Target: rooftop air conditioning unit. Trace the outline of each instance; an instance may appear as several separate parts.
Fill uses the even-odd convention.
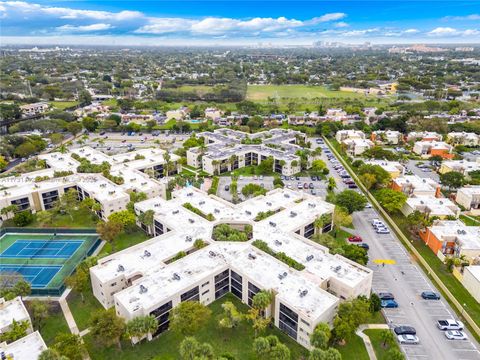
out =
[[[284,194],[285,199],[286,198],[290,198],[290,195],[288,194]]]
[[[212,257],[216,257],[216,253],[215,252],[210,250],[209,252],[209,256]]]
[[[287,272],[282,272],[284,273],[280,273],[278,276],[278,277],[281,281],[283,279],[287,276]]]
[[[148,287],[147,289],[144,285],[140,285],[140,294],[146,293],[148,291]]]
[[[308,255],[306,258],[307,261],[310,261],[314,259],[314,255]]]
[[[173,280],[175,280],[179,281],[181,278],[179,274],[178,273],[174,273],[173,276]]]
[[[189,242],[193,241],[192,240],[192,237],[188,235],[186,237],[186,241]]]
[[[155,205],[154,203],[154,207],[159,207],[162,205],[160,203],[156,203]]]
[[[250,260],[255,260],[256,259],[256,255],[252,253],[250,253],[249,252],[248,257]]]
[[[173,209],[172,214],[178,214],[179,212],[179,210],[174,210]]]
[[[278,240],[275,240],[275,245],[280,246],[282,245],[282,242]]]
[[[247,210],[245,210],[245,212],[247,215],[251,215],[252,214],[251,211]]]
[[[125,269],[123,265],[119,264],[117,268],[118,273],[119,272],[121,272],[125,271]]]
[[[189,218],[189,222],[193,224],[195,222],[194,219]]]
[[[146,257],[150,257],[151,255],[151,253],[147,250],[144,251],[144,256]]]
[[[290,217],[296,217],[297,215],[297,213],[293,211],[290,212]]]
[[[269,222],[270,226],[275,227],[276,227],[276,223],[271,221]]]
[[[204,205],[205,203],[205,201],[201,201],[200,200],[199,205]]]
[[[304,297],[308,294],[308,290],[304,290],[300,291],[300,297]]]

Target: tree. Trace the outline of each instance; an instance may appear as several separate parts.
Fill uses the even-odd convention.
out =
[[[203,359],[201,360],[213,359],[215,358],[214,353],[213,347],[208,343],[200,343],[193,337],[187,337],[180,343],[179,352],[182,360],[197,360]]]
[[[14,318],[12,322],[8,331],[0,334],[0,343],[2,342],[6,342],[8,343],[13,342],[21,338],[25,337],[30,326],[29,321],[26,320],[22,321],[16,321]]]
[[[328,180],[328,190],[331,191],[332,191],[337,187],[336,182],[334,178],[335,177],[329,177]]]
[[[45,322],[45,321],[49,314],[49,310],[48,305],[45,301],[41,301],[36,299],[30,302],[30,308],[32,316],[32,324],[35,330],[41,330]]]
[[[136,218],[134,213],[128,210],[121,210],[123,211],[118,211],[111,214],[110,214],[108,218],[109,222],[114,222],[118,223],[122,225],[122,229],[129,231],[135,228],[136,224]]]
[[[198,331],[202,327],[205,325],[211,315],[211,310],[199,302],[191,301],[185,301],[176,306],[170,313],[170,329],[175,332],[178,332],[184,336],[191,335]]]
[[[326,323],[319,323],[314,330],[310,336],[310,343],[313,347],[322,349],[326,349],[330,340],[331,335],[331,331],[329,325]]]
[[[92,317],[90,319],[90,332],[92,335],[98,342],[107,347],[111,346],[115,344],[121,349],[121,344],[120,340],[125,331],[125,324],[123,319],[116,316],[115,309],[112,308],[107,310],[99,310],[93,313]]]
[[[407,222],[411,231],[415,233],[416,233],[421,229],[426,227],[428,223],[428,220],[425,214],[425,213],[420,212],[419,210],[415,210],[414,212],[410,213],[407,217]]]
[[[440,177],[441,184],[446,186],[450,188],[456,189],[463,186],[465,183],[465,177],[462,173],[454,171],[449,172],[444,174],[441,174]]]
[[[271,317],[265,317],[263,314],[273,301],[273,293],[269,291],[261,290],[253,297],[252,304],[252,308],[250,308],[246,317],[252,322],[252,326],[255,332],[255,338],[259,332],[264,331],[271,321]]]
[[[363,210],[367,203],[367,199],[362,195],[352,190],[345,190],[336,195],[336,204],[346,209],[350,215],[353,211],[358,211]]]
[[[29,209],[24,211],[21,211],[16,213],[13,218],[13,220],[14,224],[18,227],[23,227],[28,225],[33,222],[34,218],[34,216]]]
[[[77,207],[79,202],[78,198],[78,194],[77,190],[71,189],[63,193],[55,203],[53,210],[55,214],[62,213],[68,213],[72,221],[73,221],[72,211]]]
[[[385,188],[387,189],[382,189],[378,191],[375,195],[379,203],[390,213],[394,212],[396,210],[400,210],[405,203],[408,197],[403,192],[395,191],[396,190]]]
[[[350,226],[352,223],[352,217],[348,212],[347,210],[339,206],[336,206],[333,215],[333,224],[335,227],[335,231],[339,228],[347,226]]]
[[[82,360],[87,353],[86,348],[79,334],[71,334],[63,333],[55,336],[55,342],[53,348],[61,355],[66,357],[71,360]]]
[[[68,123],[67,127],[67,131],[71,133],[74,137],[75,136],[82,130],[82,125],[79,123],[75,121],[73,122]]]
[[[92,98],[90,94],[87,90],[82,90],[79,95],[79,99],[80,103],[84,105],[88,105],[91,104],[92,100]]]
[[[262,195],[265,195],[267,191],[266,189],[259,185],[254,183],[249,183],[242,188],[242,194],[246,197]]]
[[[67,286],[80,293],[82,302],[85,302],[84,296],[84,292],[88,290],[90,286],[89,269],[77,268],[75,273],[66,278],[65,282]]]
[[[316,173],[321,173],[326,167],[326,163],[322,160],[318,159],[312,161],[312,171],[314,171]]]
[[[129,321],[126,325],[125,332],[126,336],[130,338],[132,342],[132,344],[137,342],[146,336],[151,339],[151,334],[157,330],[158,326],[158,322],[153,315],[148,315],[146,316],[140,316],[133,319]]]
[[[382,346],[384,347],[391,346],[395,341],[395,339],[392,332],[390,330],[386,329],[385,329],[380,332],[380,336],[382,340]]]
[[[325,350],[319,349],[313,349],[310,353],[308,359],[309,360],[342,360],[342,356],[340,352],[337,349],[333,348],[329,348]]]
[[[376,293],[372,293],[370,297],[370,311],[373,313],[381,310],[381,300],[377,294]]]
[[[44,226],[50,224],[52,220],[53,216],[51,211],[45,210],[43,211],[37,211],[35,215],[36,221]]]
[[[370,315],[369,307],[370,307],[369,301],[365,298],[360,297],[349,301],[345,301],[339,305],[338,311],[333,323],[334,327],[333,334],[337,340],[342,342],[351,338],[360,324],[365,323]]]
[[[276,336],[271,335],[266,337],[259,337],[254,340],[253,347],[258,359],[259,358],[269,359],[276,360],[288,360],[291,358],[290,351],[287,346],[281,343]]]
[[[358,168],[357,172],[362,180],[369,189],[374,186],[377,188],[387,185],[391,178],[390,174],[379,165],[363,164]],[[367,180],[366,184],[363,180]]]
[[[99,234],[100,238],[104,240],[110,244],[113,252],[115,251],[115,240],[117,236],[121,234],[123,230],[123,225],[117,222],[107,221],[109,222],[99,222],[96,228],[97,233]]]
[[[0,210],[0,215],[6,215],[7,220],[13,213],[14,213],[18,210],[18,206],[14,204],[12,204],[10,205],[5,207]]]
[[[390,360],[405,360],[405,356],[404,355],[401,351],[396,348],[392,348],[387,352],[386,357]]]
[[[219,325],[224,328],[228,328],[230,329],[236,327],[238,324],[242,319],[242,314],[238,311],[236,307],[232,302],[228,301],[222,304],[223,314],[223,315],[219,322]]]
[[[59,354],[55,349],[51,348],[45,350],[39,355],[38,360],[69,360],[68,358],[64,356]]]
[[[86,117],[82,120],[82,124],[85,129],[91,132],[94,132],[97,128],[99,124],[96,120],[90,117]]]

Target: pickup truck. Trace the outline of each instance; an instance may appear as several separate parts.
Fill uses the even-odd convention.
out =
[[[464,326],[462,322],[451,319],[447,319],[445,320],[438,320],[437,323],[437,327],[442,330],[462,330]]]

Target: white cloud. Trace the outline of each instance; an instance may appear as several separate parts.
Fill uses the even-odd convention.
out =
[[[406,34],[414,34],[419,32],[419,30],[418,29],[410,28],[412,29],[408,29],[403,32]]]
[[[457,21],[474,20],[480,20],[480,14],[469,14],[471,15],[461,16],[448,16],[443,18],[443,20],[453,20]]]
[[[476,29],[468,29],[464,31],[463,30],[462,35],[467,36],[475,36],[480,35],[480,31]]]
[[[114,28],[112,25],[103,23],[98,23],[96,24],[87,25],[83,26],[65,25],[56,28],[56,30],[63,32],[86,32],[99,31],[108,30]]]
[[[313,24],[314,23],[317,23],[333,21],[340,20],[346,17],[347,16],[345,13],[341,13],[339,12],[337,13],[330,13],[323,15],[319,17],[316,17],[311,20]]]
[[[349,24],[345,22],[337,22],[336,24],[335,22],[333,26],[337,28],[344,28],[349,26]]]
[[[453,35],[454,35],[458,34],[458,30],[455,29],[450,27],[438,27],[428,32],[428,35],[434,36]]]

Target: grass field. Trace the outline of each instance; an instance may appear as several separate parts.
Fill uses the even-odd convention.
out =
[[[247,89],[247,100],[256,101],[263,101],[270,97],[271,98],[305,98],[309,99],[318,98],[338,98],[361,99],[369,98],[362,94],[344,91],[336,91],[330,90],[323,86],[295,85],[249,85]],[[374,98],[372,95],[370,98]]]
[[[374,349],[376,355],[378,360],[386,360],[390,359],[388,352],[391,348],[393,348],[400,350],[398,343],[396,341],[391,345],[383,346],[383,342],[381,336],[383,330],[379,329],[368,329],[364,330],[364,334],[366,334],[370,339]]]
[[[352,359],[353,360],[369,360],[369,356],[364,343],[362,339],[358,335],[354,335],[347,343],[346,345],[336,345],[335,347],[341,354],[343,359],[348,360]]]
[[[68,304],[76,323],[80,331],[81,331],[87,328],[89,324],[90,317],[92,313],[103,308],[99,301],[95,298],[90,288],[84,292],[84,301],[81,300],[81,295],[77,292],[72,290],[68,296],[67,299]]]
[[[229,353],[237,360],[248,360],[258,359],[253,350],[254,332],[250,323],[243,321],[236,327],[232,329],[225,329],[218,326],[219,317],[222,313],[221,305],[226,301],[232,301],[241,312],[246,313],[248,306],[240,302],[237,298],[230,294],[225,296],[208,307],[213,311],[209,321],[199,332],[193,335],[201,342],[209,342],[213,347],[217,356],[225,353]],[[170,331],[169,330],[150,342],[143,342],[133,347],[130,344],[126,339],[122,343],[123,352],[114,347],[110,348],[103,348],[95,345],[92,337],[88,335],[84,337],[92,360],[109,359],[123,360],[152,359],[172,360],[181,359],[178,350],[180,344],[183,339],[182,335]],[[305,359],[308,353],[306,349],[301,346],[292,339],[275,327],[267,329],[263,335],[276,335],[280,341],[288,346],[291,352],[291,360]]]
[[[76,101],[53,101],[49,102],[50,105],[51,106],[57,109],[63,110],[66,108],[72,107],[73,106],[78,105],[78,102]]]
[[[62,311],[58,302],[48,302],[48,317],[45,323],[39,330],[47,346],[51,346],[54,342],[55,337],[61,333],[70,333],[68,326]],[[27,300],[26,305],[27,309],[31,316],[30,304]]]
[[[214,87],[213,86],[203,85],[185,85],[175,88],[165,88],[165,90],[172,90],[180,92],[193,92],[201,96],[206,94],[212,92],[212,91]]]

